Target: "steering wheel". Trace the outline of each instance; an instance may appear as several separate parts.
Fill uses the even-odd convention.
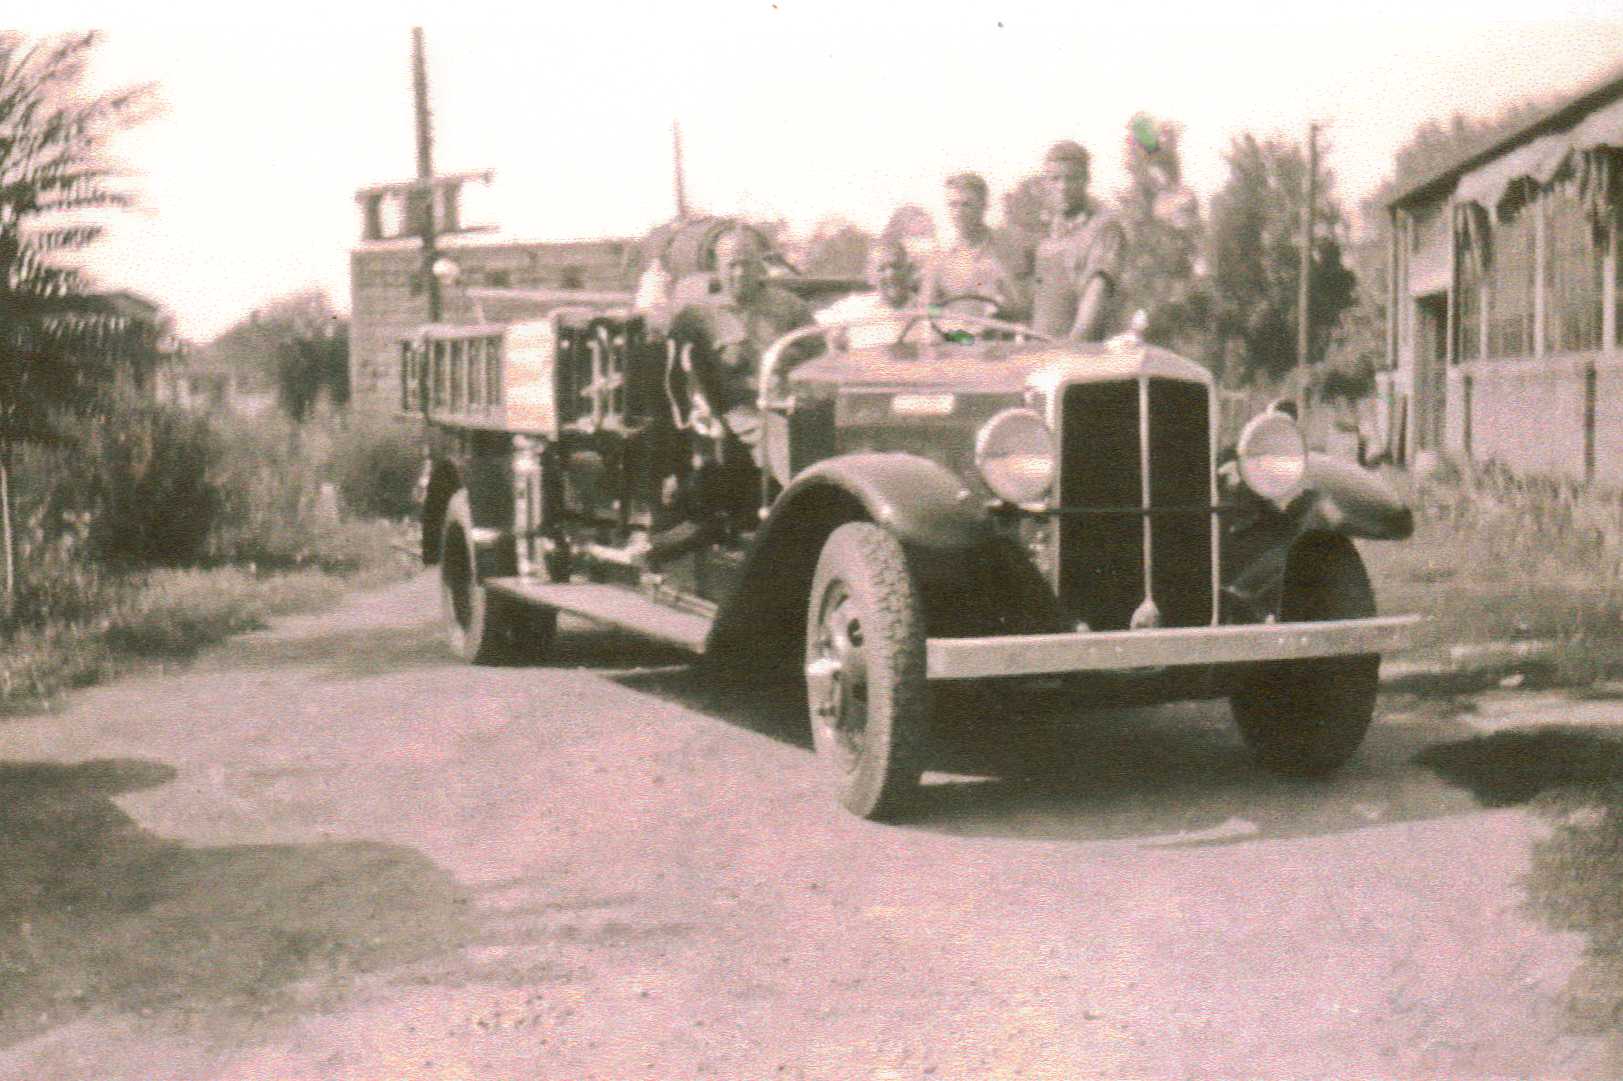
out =
[[[960,328],[944,328],[937,319],[943,315],[951,315],[953,306],[959,306],[959,313],[983,320],[994,319],[1001,308],[1001,302],[982,294],[966,293],[952,296],[931,305],[923,316],[940,341],[966,344],[974,340],[976,336],[972,331]],[[916,316],[906,323],[896,340],[898,344],[903,342],[921,317]]]

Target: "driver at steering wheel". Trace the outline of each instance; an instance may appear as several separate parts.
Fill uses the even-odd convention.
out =
[[[981,175],[967,171],[948,177],[944,183],[946,203],[955,234],[955,244],[938,253],[928,266],[921,289],[922,300],[931,305],[948,305],[956,301],[979,300],[987,310],[972,313],[1021,322],[1028,316],[1029,300],[1024,282],[1030,275],[1029,260],[999,241],[985,221],[990,189]]]

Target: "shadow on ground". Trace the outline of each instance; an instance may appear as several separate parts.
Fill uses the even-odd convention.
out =
[[[1553,825],[1549,836],[1534,845],[1525,885],[1529,909],[1554,929],[1584,935],[1585,959],[1569,980],[1566,1006],[1579,1029],[1623,1040],[1623,737],[1553,725],[1529,730],[1511,731],[1426,748],[1416,760],[1467,791],[1486,806],[1528,805]]]
[[[451,652],[439,621],[424,620],[404,626],[373,626],[305,635],[270,632],[250,634],[231,640],[210,654],[203,663],[215,668],[265,670],[304,666],[319,668],[319,678],[340,681],[363,679],[409,671],[466,668],[468,664]],[[566,617],[543,665],[536,668],[575,667],[611,670],[650,667],[666,667],[691,661],[692,655],[643,637]]]
[[[347,680],[459,664],[445,646],[437,624],[425,623],[407,626],[375,626],[302,635],[288,634],[275,631],[254,633],[231,639],[205,656],[198,665],[208,668],[267,670],[304,666],[319,667],[324,678]]]
[[[356,975],[447,955],[470,938],[467,895],[451,876],[412,848],[367,842],[190,847],[143,830],[112,801],[120,793],[162,785],[175,775],[169,766],[141,760],[0,764],[0,1046],[93,1012],[125,1012],[221,1023],[258,1021],[332,1003]]]
[[[1409,761],[1423,748],[1468,732],[1460,702],[1406,699],[1397,721],[1378,722],[1359,757],[1340,775],[1320,782],[1300,782],[1272,776],[1254,765],[1222,702],[1187,703],[1146,709],[1090,711],[1052,696],[1000,689],[996,694],[942,694],[936,705],[926,780],[903,820],[908,827],[954,834],[1079,841],[1130,840],[1165,846],[1215,845],[1266,838],[1314,835],[1467,812],[1470,804]],[[618,683],[811,753],[804,692],[799,682],[767,675],[723,677],[701,666],[604,673]]]
[[[1559,789],[1592,788],[1623,781],[1623,740],[1584,729],[1551,726],[1525,730],[1508,731],[1426,747],[1414,759],[1448,781],[1466,789],[1484,806],[1501,807],[1526,803],[1546,792]]]
[[[613,681],[632,690],[647,693],[809,752],[813,747],[808,722],[804,685],[779,673],[761,673],[753,677],[733,672],[720,672],[701,664],[683,664],[606,674]]]

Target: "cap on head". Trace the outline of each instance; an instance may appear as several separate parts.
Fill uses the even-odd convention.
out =
[[[1064,163],[1071,168],[1090,171],[1090,154],[1081,144],[1067,140],[1053,144],[1045,155],[1044,162]]]
[[[944,187],[949,190],[955,190],[976,196],[984,203],[989,200],[989,188],[984,178],[975,172],[961,172],[948,177],[944,183]]]

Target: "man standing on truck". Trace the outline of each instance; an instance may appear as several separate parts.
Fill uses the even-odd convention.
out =
[[[996,303],[996,311],[985,313],[1016,321],[1026,318],[1028,306],[1023,283],[1029,272],[1020,254],[999,240],[985,220],[990,191],[983,177],[973,172],[954,174],[945,181],[946,204],[956,235],[955,243],[932,259],[922,288],[923,299],[930,304],[940,304],[958,297],[980,297]]]
[[[1090,341],[1104,337],[1114,329],[1116,302],[1126,240],[1124,228],[1114,215],[1094,205],[1088,196],[1089,156],[1085,148],[1075,142],[1063,141],[1050,148],[1043,163],[1041,179],[1045,207],[1050,217],[1049,231],[1036,249],[1033,329],[1054,338]]]

